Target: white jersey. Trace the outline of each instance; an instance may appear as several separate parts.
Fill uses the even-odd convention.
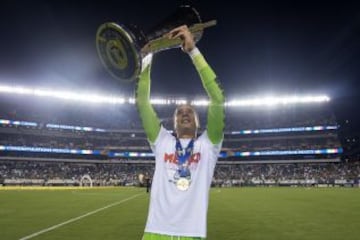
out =
[[[188,161],[191,176],[190,185],[188,189],[184,191],[178,189],[176,185],[176,181],[178,166],[177,158],[175,153],[176,149],[176,138],[168,132],[162,126],[155,142],[150,145],[155,155],[156,163],[151,192],[149,212],[145,232],[169,235],[173,236],[206,237],[207,214],[209,194],[210,187],[217,159],[221,149],[222,140],[219,144],[212,144],[207,135],[207,131],[203,132],[200,137],[195,140],[193,152]],[[184,150],[191,139],[179,139]]]

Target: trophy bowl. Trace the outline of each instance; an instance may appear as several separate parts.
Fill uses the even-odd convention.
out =
[[[196,43],[202,36],[204,28],[216,25],[216,20],[209,21],[204,23],[202,22],[199,14],[196,9],[188,5],[181,6],[173,13],[146,33],[134,24],[128,25],[120,24],[113,22],[104,23],[97,29],[96,40],[97,51],[101,61],[111,75],[115,78],[122,82],[131,82],[139,77],[142,66],[142,59],[149,54],[153,54],[160,51],[181,46],[181,39],[169,39],[163,35],[177,27],[183,25],[187,25],[194,36]]]

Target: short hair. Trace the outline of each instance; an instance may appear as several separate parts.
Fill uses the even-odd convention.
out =
[[[189,107],[193,110],[194,114],[195,122],[196,129],[199,129],[200,127],[200,123],[199,116],[196,110],[192,105],[188,104],[184,104],[177,106],[176,110],[175,108],[173,119],[174,131],[176,131],[177,127],[177,113],[180,108],[184,106],[188,106]]]

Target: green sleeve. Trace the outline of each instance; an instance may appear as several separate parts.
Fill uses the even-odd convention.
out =
[[[149,64],[142,72],[139,77],[136,92],[136,102],[142,124],[146,134],[150,142],[154,143],[160,131],[160,121],[153,107],[150,102],[150,84],[151,86],[150,74],[151,64]]]
[[[208,64],[205,59],[201,53],[200,53],[192,57],[195,66],[201,78],[203,86],[207,93],[209,98],[209,104],[207,116],[207,129],[209,138],[213,144],[219,143],[223,138],[223,133],[225,124],[224,122],[225,116],[225,112],[224,105],[225,99],[222,91],[217,81],[216,75]]]

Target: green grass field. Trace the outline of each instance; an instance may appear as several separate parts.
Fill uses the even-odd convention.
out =
[[[309,239],[320,240],[338,239],[345,240],[360,239],[360,189],[340,188],[321,189],[317,188],[230,188],[226,189],[211,189],[208,219],[208,240],[262,240],[266,239],[287,240],[305,240]],[[40,239],[62,240],[66,239],[107,240],[140,240],[142,235],[146,219],[149,198],[144,189],[134,188],[93,188],[95,189],[35,190],[0,190],[0,240],[21,239]]]

